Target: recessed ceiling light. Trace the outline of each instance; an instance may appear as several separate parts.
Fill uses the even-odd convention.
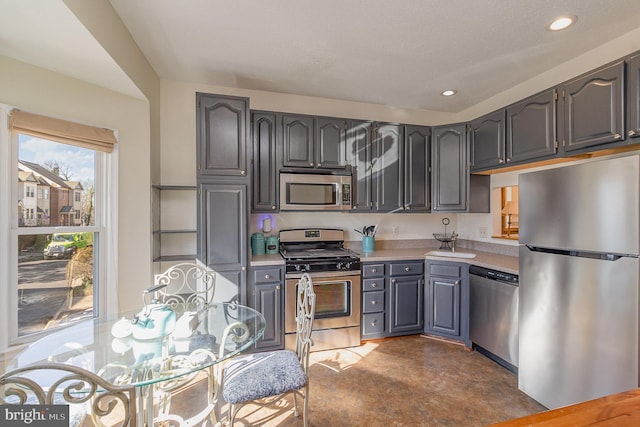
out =
[[[455,90],[446,90],[441,93],[442,96],[452,96],[456,94],[458,92]]]
[[[557,18],[552,22],[548,25],[547,29],[551,31],[559,31],[565,29],[574,24],[577,20],[576,16],[570,15],[572,16],[561,16]]]

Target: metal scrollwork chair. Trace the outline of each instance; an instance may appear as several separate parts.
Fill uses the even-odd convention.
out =
[[[182,303],[184,307],[192,309],[200,308],[208,305],[212,303],[215,291],[216,274],[205,266],[193,263],[180,263],[171,267],[164,272],[154,276],[155,299],[170,306],[175,306]]]
[[[313,344],[311,335],[315,312],[315,295],[311,278],[308,274],[304,274],[297,285],[297,313],[296,317],[297,327],[296,351],[286,350],[271,351],[239,356],[230,360],[223,369],[222,382],[222,395],[225,401],[229,403],[228,416],[228,422],[232,427],[238,410],[245,404],[254,403],[267,405],[280,399],[281,395],[292,392],[294,397],[294,413],[298,417],[297,398],[299,394],[303,399],[303,420],[305,427],[308,425],[307,416],[309,384],[307,373],[308,369],[310,348]]]
[[[87,414],[90,418],[92,424],[97,426],[116,425],[123,427],[136,427],[136,391],[134,386],[117,386],[112,384],[91,372],[78,367],[59,363],[48,363],[19,368],[5,373],[0,376],[0,405],[13,405],[36,404],[44,405],[63,404],[70,404],[70,415],[69,426],[81,425]]]

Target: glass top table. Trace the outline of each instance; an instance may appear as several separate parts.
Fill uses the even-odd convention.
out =
[[[190,310],[180,305],[173,306],[177,319],[176,326],[172,333],[159,338],[147,339],[138,339],[126,333],[126,329],[133,326],[131,321],[138,312],[132,311],[111,316],[94,318],[53,332],[31,344],[14,358],[7,368],[14,369],[37,363],[64,363],[80,367],[97,374],[113,384],[130,384],[141,386],[166,381],[199,371],[248,350],[264,333],[265,320],[261,313],[249,307],[233,303],[215,303],[197,310]]]

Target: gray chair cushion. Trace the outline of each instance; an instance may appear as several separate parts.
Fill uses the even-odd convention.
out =
[[[231,359],[224,368],[223,397],[228,403],[233,404],[259,399],[301,389],[307,383],[307,377],[298,360],[295,352],[287,350],[250,354]]]

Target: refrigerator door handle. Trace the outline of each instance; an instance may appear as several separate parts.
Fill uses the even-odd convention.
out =
[[[638,258],[638,255],[634,254],[622,254],[598,252],[576,250],[572,250],[542,247],[529,245],[525,245],[530,251],[575,257],[595,259],[607,261],[616,261],[621,258],[627,257],[634,258]]]

